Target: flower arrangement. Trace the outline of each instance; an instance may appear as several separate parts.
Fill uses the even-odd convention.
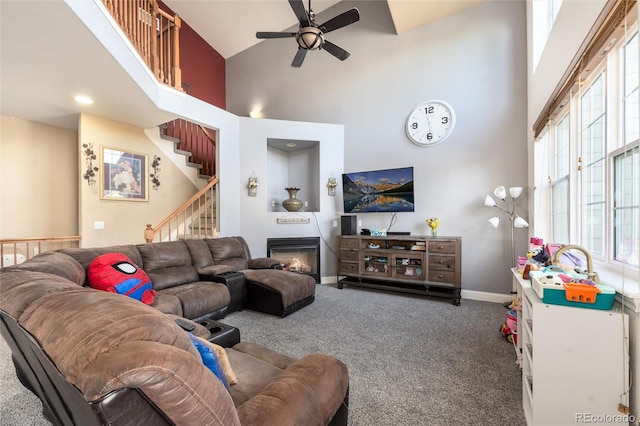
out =
[[[160,184],[159,178],[161,169],[160,166],[161,157],[154,155],[153,160],[151,165],[155,173],[151,173],[150,175],[152,182],[154,191],[159,189],[157,188],[161,185]]]
[[[86,171],[84,172],[83,177],[87,182],[89,186],[93,186],[96,182],[96,174],[99,170],[99,168],[93,165],[93,161],[97,159],[97,157],[93,150],[93,143],[82,143],[83,152],[85,157],[85,163],[87,167]]]
[[[433,237],[437,236],[437,229],[440,223],[440,219],[436,217],[432,217],[434,218],[428,218],[426,221],[427,225],[431,228],[431,234]]]

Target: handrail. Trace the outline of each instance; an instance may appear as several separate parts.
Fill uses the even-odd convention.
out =
[[[160,9],[156,0],[102,0],[104,4],[133,45],[143,60],[159,81],[172,87],[182,91],[179,42],[179,32],[182,21],[178,15],[171,15]]]
[[[63,236],[61,237],[28,238],[0,239],[0,267],[7,266],[20,263],[37,255],[44,252],[64,248],[79,247],[80,236]]]
[[[200,190],[155,227],[148,223],[144,232],[145,241],[149,243],[154,241],[158,236],[157,241],[170,241],[185,238],[198,238],[213,237],[215,233],[215,215],[216,211],[215,194],[215,186],[218,182],[218,178],[214,176],[208,181],[207,185]]]

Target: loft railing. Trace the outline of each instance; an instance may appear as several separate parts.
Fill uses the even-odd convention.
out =
[[[215,167],[216,161],[216,146],[215,131],[204,127],[198,124],[181,119],[177,119],[162,126],[165,135],[179,140],[177,148],[192,153],[189,162],[202,165],[200,174],[213,177],[216,173]]]
[[[65,248],[79,247],[80,236],[66,236],[64,237],[34,238],[10,239],[0,239],[0,267],[3,267],[21,263],[41,253]]]
[[[102,0],[104,4],[131,42],[149,68],[159,81],[182,91],[179,42],[179,33],[181,25],[181,19],[177,14],[172,16],[160,9],[156,0]]]
[[[173,241],[181,239],[197,239],[215,236],[216,209],[215,192],[215,186],[218,182],[217,177],[212,177],[206,186],[199,191],[154,228],[150,223],[144,231],[144,237],[147,242]]]

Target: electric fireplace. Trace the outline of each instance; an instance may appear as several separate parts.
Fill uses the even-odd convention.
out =
[[[267,238],[267,256],[280,261],[283,270],[310,275],[315,279],[316,283],[320,282],[320,237],[295,237],[291,238]]]

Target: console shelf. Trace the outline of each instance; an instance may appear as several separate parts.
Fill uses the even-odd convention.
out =
[[[339,243],[338,275],[345,278],[338,281],[338,288],[343,288],[343,284],[347,284],[380,289],[433,296],[451,298],[454,305],[460,305],[461,279],[461,237],[393,236],[382,237],[370,236],[340,236]]]

